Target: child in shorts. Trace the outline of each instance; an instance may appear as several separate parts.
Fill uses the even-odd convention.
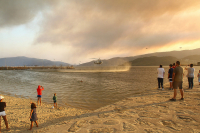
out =
[[[57,97],[55,92],[53,98],[54,103],[54,107],[58,108],[57,107]]]
[[[199,72],[197,76],[198,78],[199,86],[200,84],[200,69]]]

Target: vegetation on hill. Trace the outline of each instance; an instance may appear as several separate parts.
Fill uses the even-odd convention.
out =
[[[178,59],[181,63],[181,65],[187,65],[193,63],[195,65],[198,63],[196,62],[200,62],[200,55],[190,55],[192,56],[188,56],[181,59],[175,58],[177,57],[169,56],[159,57],[155,56],[147,57],[138,58],[134,60],[124,63],[123,65],[139,66],[157,66],[161,64],[165,66],[176,62]]]
[[[152,57],[147,57],[139,58],[129,62],[125,63],[124,65],[139,66],[157,66],[161,64],[165,66],[171,64],[175,63],[178,59],[174,57],[170,56],[161,57],[151,56]]]

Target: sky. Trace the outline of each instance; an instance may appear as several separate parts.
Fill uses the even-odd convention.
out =
[[[83,63],[93,60],[90,58],[96,58],[107,59],[115,57],[126,57],[150,53],[179,50],[187,50],[200,48],[200,0],[114,0],[0,0],[0,58],[23,56],[34,58],[47,59],[54,61],[61,61],[73,64]]]

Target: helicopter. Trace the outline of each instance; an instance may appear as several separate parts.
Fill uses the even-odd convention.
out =
[[[103,61],[99,58],[100,59],[94,58],[91,59],[98,59],[94,61],[94,64],[99,64],[99,65],[103,63]]]

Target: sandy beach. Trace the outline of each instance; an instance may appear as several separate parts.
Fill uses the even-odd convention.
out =
[[[168,100],[173,97],[173,90],[168,90],[170,84],[165,84],[165,91],[155,89],[154,91],[141,95],[130,97],[118,102],[98,109],[94,111],[85,110],[77,109],[69,107],[60,107],[57,109],[52,109],[52,104],[43,104],[42,106],[38,106],[37,110],[39,127],[34,126],[32,131],[28,131],[30,124],[29,116],[30,110],[30,100],[7,96],[6,95],[4,101],[7,103],[6,112],[10,130],[9,132],[17,132],[21,133],[40,132],[65,133],[69,132],[84,133],[130,133],[134,132],[139,133],[167,133],[171,132],[184,133],[200,133],[200,86],[196,80],[194,80],[194,88],[191,90],[187,89],[188,87],[187,79],[184,77],[184,83],[183,87],[185,91],[185,101],[178,100],[180,99],[180,93],[178,90],[177,101],[173,102]],[[1,121],[2,132],[7,132],[5,129],[5,125],[3,119]]]
[[[30,117],[31,106],[30,101],[32,100],[8,96],[2,95],[5,97],[3,101],[6,102],[7,106],[5,109],[6,110],[6,114],[9,125],[10,131],[6,131],[5,126],[5,124],[2,117],[1,120],[1,131],[4,132],[17,132],[24,133],[48,131],[46,130],[50,127],[54,127],[56,125],[67,123],[69,119],[70,120],[74,119],[78,116],[82,114],[90,113],[91,111],[84,110],[72,108],[73,107],[58,107],[58,109],[52,109],[53,104],[49,104],[43,103],[42,106],[37,106],[37,114],[39,119],[38,120],[39,127],[34,126],[32,131],[30,131],[26,130],[30,128],[30,122],[29,115]],[[32,101],[32,102],[37,103],[36,101]]]

